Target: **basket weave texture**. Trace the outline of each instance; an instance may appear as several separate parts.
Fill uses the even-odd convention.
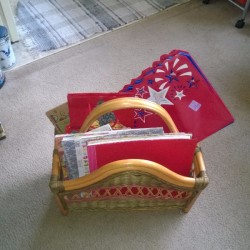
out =
[[[208,180],[201,150],[199,146],[197,146],[193,161],[193,169],[190,177],[180,175],[157,163],[151,161],[140,159],[129,159],[112,162],[83,177],[71,180],[63,180],[62,172],[58,152],[54,149],[53,156],[52,173],[49,185],[51,190],[54,194],[57,203],[63,215],[67,215],[70,211],[86,209],[91,210],[149,210],[173,208],[178,208],[187,213],[201,192],[208,185]],[[159,115],[168,126],[171,132],[179,132],[173,121],[166,111],[159,105],[143,99],[135,98],[120,98],[103,103],[92,111],[86,119],[81,127],[80,132],[86,132],[96,118],[108,112],[124,108],[143,108],[152,111]]]

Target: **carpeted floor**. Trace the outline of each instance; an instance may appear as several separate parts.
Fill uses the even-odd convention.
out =
[[[241,14],[239,10],[226,1],[211,1],[211,5],[203,5],[199,0],[194,0],[188,3],[117,31],[102,36],[6,73],[7,81],[5,85],[0,91],[0,119],[6,129],[7,139],[0,141],[0,198],[1,202],[0,213],[0,250],[29,249],[116,249],[122,250],[133,249],[169,249],[173,250],[192,249],[226,249],[245,250],[250,248],[249,229],[250,229],[249,202],[250,188],[249,184],[250,174],[249,166],[250,130],[250,97],[249,84],[250,74],[249,70],[250,56],[249,52],[250,32],[249,15],[246,21],[246,26],[241,30],[234,28],[234,24]],[[44,114],[47,110],[65,101],[68,92],[78,92],[117,91],[130,79],[134,77],[162,54],[175,48],[184,49],[190,52],[204,72],[236,119],[235,123],[201,142],[210,183],[187,215],[175,210],[160,212],[92,212],[72,213],[66,217],[62,216],[55,204],[48,186],[50,176],[53,141],[53,127]]]

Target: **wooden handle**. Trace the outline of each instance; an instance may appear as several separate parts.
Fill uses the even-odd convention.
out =
[[[159,105],[153,102],[149,101],[145,99],[132,97],[122,97],[124,98],[119,98],[108,101],[103,103],[92,110],[85,120],[80,129],[79,132],[84,132],[88,131],[89,127],[101,116],[109,112],[111,112],[117,110],[133,108],[137,108],[144,109],[151,111],[155,113],[162,118],[162,119],[166,124],[171,132],[175,133],[179,132],[173,121],[171,117],[166,110]]]
[[[195,178],[186,177],[178,174],[159,164],[148,160],[136,159],[127,159],[125,160],[120,160],[109,163],[96,170],[90,174],[76,179],[65,181],[63,182],[64,190],[69,191],[84,188],[97,183],[101,181],[123,172],[132,171],[140,172],[143,174],[150,175],[162,180],[170,185],[179,186],[177,187],[187,188],[191,189],[195,187]]]
[[[62,191],[66,191],[75,190],[87,187],[94,184],[118,174],[129,171],[137,171],[148,175],[148,174],[162,180],[167,183],[171,185],[178,186],[182,188],[187,188],[191,189],[196,187],[196,183],[199,182],[201,188],[203,188],[202,183],[206,181],[203,177],[188,177],[180,175],[170,170],[166,167],[152,161],[140,159],[130,159],[120,160],[106,164],[106,165],[85,176],[71,180],[61,181],[59,173],[60,169],[60,164],[57,151],[54,151],[53,163],[53,167],[52,174],[50,182],[50,187],[52,192],[57,193]],[[194,162],[197,173],[200,175],[201,172],[205,173],[205,167],[202,156],[201,152],[195,154],[194,158]]]

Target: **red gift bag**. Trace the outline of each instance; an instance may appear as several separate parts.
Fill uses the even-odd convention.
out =
[[[69,115],[70,121],[70,125],[67,130],[67,132],[71,132],[78,131],[82,125],[85,119],[91,111],[97,106],[106,101],[117,98],[122,97],[131,97],[133,93],[69,93],[67,97],[68,101]],[[127,110],[121,110],[106,114],[98,118],[98,119],[91,127],[91,129],[104,125],[109,123],[113,129],[118,129],[123,127],[123,124],[127,124],[126,120],[131,120],[133,119],[131,111]]]
[[[140,76],[131,80],[130,84],[125,85],[120,93],[131,93],[136,97],[147,99],[157,103],[166,109],[174,121],[179,131],[190,133],[200,141],[235,121],[233,117],[213,87],[197,64],[188,52],[179,50],[174,50],[167,54],[162,55],[159,61],[153,62],[152,66],[142,71]],[[158,126],[162,125],[162,121],[152,113],[138,109],[134,109],[134,127]],[[167,130],[166,126],[163,127]]]

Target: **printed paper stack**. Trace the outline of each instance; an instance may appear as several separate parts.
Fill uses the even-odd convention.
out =
[[[88,145],[89,142],[102,142],[115,140],[117,141],[121,141],[146,140],[150,138],[153,140],[157,140],[163,137],[164,139],[168,138],[172,138],[177,135],[164,135],[163,128],[153,128],[131,129],[117,130],[97,131],[93,130],[89,132],[85,133],[65,134],[59,135],[55,135],[55,147],[58,151],[62,168],[63,170],[64,179],[74,179],[88,174],[99,167],[90,168],[89,164]],[[124,157],[126,157],[126,152],[124,152]],[[191,156],[193,158],[193,151]],[[110,152],[112,154],[112,148]],[[107,153],[106,157],[109,155]],[[112,158],[109,159],[112,160]]]

